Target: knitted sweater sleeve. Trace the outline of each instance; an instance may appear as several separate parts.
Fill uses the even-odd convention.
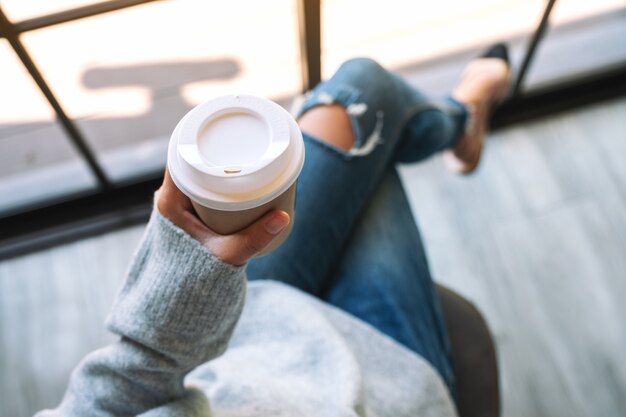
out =
[[[186,374],[198,365],[222,354],[225,350],[243,308],[246,286],[245,269],[224,263],[211,254],[199,243],[154,210],[138,251],[131,264],[127,278],[116,299],[107,321],[108,329],[121,337],[118,342],[93,352],[83,359],[72,374],[66,393],[58,408],[39,412],[36,417],[79,416],[205,416],[210,415],[208,401],[201,392],[184,386],[183,381]]]

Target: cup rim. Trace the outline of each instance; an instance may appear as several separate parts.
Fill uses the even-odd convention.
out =
[[[274,199],[283,193],[295,183],[303,167],[305,156],[305,150],[301,132],[294,119],[284,108],[269,100],[262,98],[278,108],[287,122],[291,137],[292,154],[298,158],[290,158],[287,165],[280,175],[267,184],[252,192],[240,194],[211,191],[200,184],[188,175],[186,176],[180,160],[180,156],[178,151],[179,135],[188,120],[193,109],[180,120],[171,136],[168,148],[167,165],[172,179],[178,188],[186,195],[196,203],[208,208],[225,211],[236,211],[250,209],[264,204]],[[240,94],[236,96],[247,96]],[[207,104],[203,102],[200,106]],[[215,98],[220,99],[225,96]],[[259,98],[255,96],[250,97]]]

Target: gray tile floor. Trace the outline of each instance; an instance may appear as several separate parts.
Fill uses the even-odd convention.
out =
[[[626,416],[626,364],[622,359],[626,343],[626,307],[622,301],[626,288],[626,143],[626,100],[619,100],[492,134],[480,171],[467,179],[445,174],[438,159],[401,169],[425,241],[435,279],[450,286],[474,301],[485,314],[497,340],[504,398],[504,416]]]
[[[424,237],[435,278],[473,300],[482,310],[496,337],[502,381],[504,416],[626,416],[626,364],[622,359],[626,340],[626,305],[621,301],[626,291],[626,148],[626,100],[622,99],[497,132],[491,136],[480,171],[464,179],[444,172],[438,157],[416,166],[403,166],[401,172]],[[0,392],[0,417],[26,416],[41,408],[53,406],[59,402],[70,371],[85,353],[112,340],[101,324],[143,230],[140,226],[0,263]]]

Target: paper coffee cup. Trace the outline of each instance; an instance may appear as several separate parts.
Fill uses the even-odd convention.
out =
[[[304,162],[304,146],[301,133],[295,121],[287,111],[270,100],[250,95],[228,95],[214,99],[199,105],[186,114],[176,126],[169,143],[167,163],[171,177],[179,189],[191,199],[194,208],[201,220],[210,228],[220,234],[231,234],[248,226],[272,209],[281,209],[290,214],[291,222],[262,254],[277,248],[288,236],[294,221],[295,193],[296,181]]]

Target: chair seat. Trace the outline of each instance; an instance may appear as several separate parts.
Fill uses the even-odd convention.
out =
[[[442,306],[443,312],[451,343],[457,387],[457,406],[460,417],[495,417],[500,415],[500,402],[498,373],[495,347],[492,337],[485,321],[476,307],[470,302],[453,291],[437,284],[437,290]]]

